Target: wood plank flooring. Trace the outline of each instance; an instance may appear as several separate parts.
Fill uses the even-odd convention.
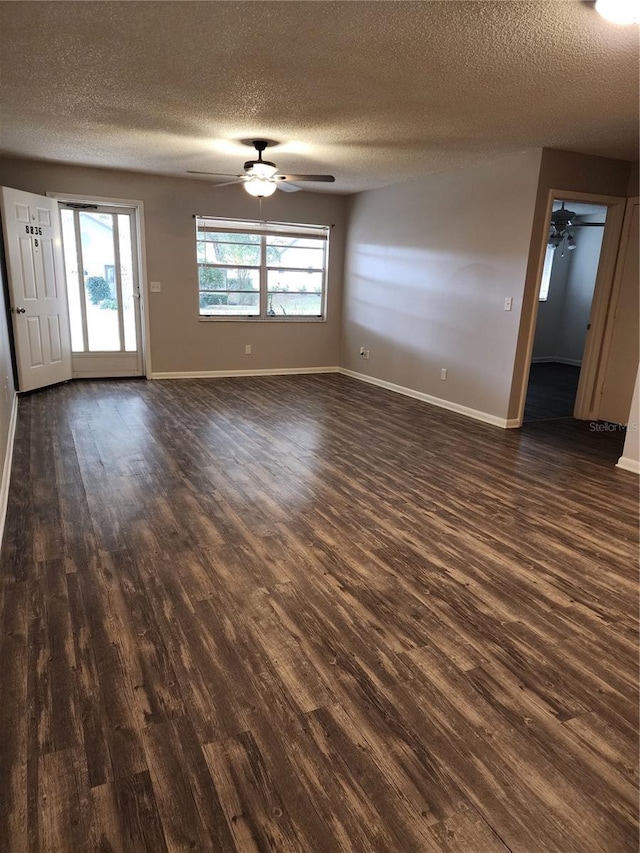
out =
[[[9,853],[100,851],[366,851],[476,853],[635,853],[638,847],[637,783],[638,674],[638,478],[614,467],[623,437],[570,421],[503,431],[337,375],[160,382],[128,381],[68,383],[21,399],[0,580],[0,849]]]
[[[560,418],[572,418],[575,405],[581,367],[554,362],[531,363],[528,383],[524,414],[525,423],[533,421]]]

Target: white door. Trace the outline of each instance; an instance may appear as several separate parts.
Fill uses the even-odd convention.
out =
[[[71,379],[71,347],[59,218],[57,202],[49,198],[2,186],[1,207],[16,355],[19,391],[25,392]]]
[[[60,213],[71,331],[73,377],[115,377],[138,376],[143,375],[143,358],[139,277],[137,254],[136,211],[130,208],[88,203],[60,202]]]

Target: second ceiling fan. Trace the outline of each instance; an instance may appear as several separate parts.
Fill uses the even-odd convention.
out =
[[[270,196],[278,189],[291,192],[303,189],[295,185],[302,182],[334,182],[336,177],[326,174],[280,174],[275,163],[263,160],[262,155],[270,143],[268,140],[258,139],[250,142],[258,153],[258,160],[249,160],[244,163],[244,174],[236,175],[188,170],[190,174],[208,175],[233,178],[234,179],[217,185],[224,186],[242,182],[250,195],[260,198]]]

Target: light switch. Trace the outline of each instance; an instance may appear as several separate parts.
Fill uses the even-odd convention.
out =
[[[506,311],[510,311],[512,310],[512,306],[513,298],[511,297],[506,297],[504,303],[504,310]]]
[[[161,282],[159,281],[151,281],[149,282],[150,286],[150,291],[153,292],[161,292]]]

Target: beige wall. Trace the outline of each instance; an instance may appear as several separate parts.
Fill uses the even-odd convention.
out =
[[[263,217],[270,220],[335,225],[331,233],[327,322],[303,323],[234,321],[204,322],[198,320],[197,282],[194,214],[250,219],[260,219],[258,202],[237,186],[214,189],[209,182],[0,158],[0,184],[37,193],[55,192],[144,201],[145,216],[147,279],[162,283],[162,293],[148,294],[152,364],[153,372],[171,372],[247,370],[336,366],[339,359],[344,244],[347,200],[344,196],[303,192],[277,194],[263,202]],[[245,355],[245,344],[252,344],[252,356]]]
[[[464,169],[360,194],[352,199],[346,260],[341,365],[346,368],[500,418],[506,417],[541,157],[539,149]],[[513,311],[503,311],[505,297],[513,297]],[[358,355],[360,346],[370,349],[369,362]],[[448,369],[447,381],[440,380],[441,367]]]
[[[626,198],[634,165],[628,162],[549,149],[543,149],[542,156],[527,268],[524,298],[520,324],[520,330],[514,366],[512,387],[509,404],[509,418],[516,418],[519,412],[521,388],[528,375],[527,349],[528,333],[537,299],[539,249],[546,237],[546,216],[549,190],[553,189]]]
[[[640,184],[639,163],[637,162],[631,164],[627,192],[627,197],[633,198],[638,196],[640,193]]]
[[[626,468],[640,473],[640,367],[636,376],[626,437],[623,451],[623,455],[619,463],[620,467]]]

